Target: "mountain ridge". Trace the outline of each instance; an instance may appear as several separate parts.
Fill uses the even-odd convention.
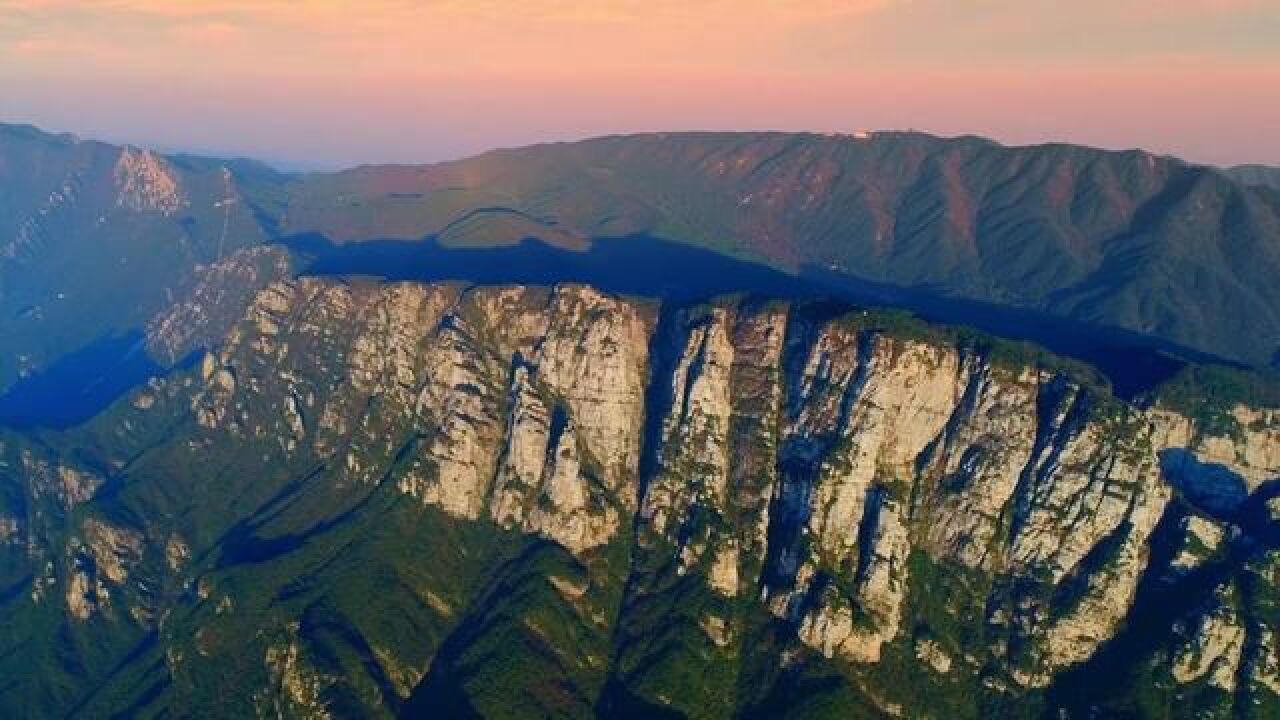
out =
[[[111,332],[135,332],[194,271],[237,248],[317,232],[335,242],[435,238],[445,246],[504,247],[533,236],[557,247],[581,249],[597,238],[653,236],[756,262],[788,272],[841,276],[926,294],[937,304],[952,298],[992,303],[1128,330],[1255,367],[1280,361],[1280,302],[1265,277],[1280,269],[1280,191],[1237,185],[1215,170],[1135,151],[1115,152],[1058,144],[1010,148],[977,136],[948,139],[917,133],[838,135],[791,133],[652,133],[491,151],[476,157],[426,166],[368,166],[335,173],[282,174],[255,162],[137,153],[160,161],[187,195],[170,213],[125,207],[108,169],[77,179],[88,157],[124,157],[125,148],[44,133],[29,126],[3,126],[0,165],[20,174],[3,179],[5,216],[43,232],[57,248],[24,242],[28,254],[0,259],[0,294],[23,312],[0,319],[17,352],[0,366],[0,389]],[[131,261],[159,265],[123,284],[106,268]],[[44,208],[61,184],[86,183],[93,193]],[[90,298],[52,286],[55,273],[73,286],[102,289]],[[141,312],[110,308],[108,291]],[[56,333],[42,316],[52,312],[61,318]],[[0,225],[0,236],[33,232]]]
[[[490,287],[284,276],[237,301],[234,321],[165,343],[175,355],[222,336],[194,365],[135,389],[84,426],[27,437],[0,432],[0,665],[13,680],[0,693],[40,715],[62,715],[74,708],[148,716],[186,707],[193,714],[409,716],[446,707],[461,715],[613,717],[664,707],[685,717],[847,716],[850,711],[918,716],[945,706],[959,716],[1039,716],[1180,706],[1264,715],[1280,704],[1279,617],[1272,609],[1280,546],[1272,497],[1280,462],[1280,412],[1229,405],[1223,422],[1207,422],[1167,406],[1131,407],[1068,372],[882,315],[742,297],[668,308],[575,285]],[[1142,587],[1182,582],[1177,609],[1116,672],[1107,643],[1151,611]],[[202,304],[199,283],[175,313]]]
[[[1280,189],[1280,167],[1257,164],[1249,164],[1236,166],[1226,169],[1227,174],[1237,180],[1249,184]]]
[[[914,134],[872,135],[868,138],[749,133],[692,135],[659,134],[611,138],[490,153],[473,159],[425,167],[368,168],[305,180],[293,189],[285,232],[319,232],[338,242],[383,237],[416,239],[440,232],[466,213],[481,213],[480,227],[444,243],[512,242],[537,231],[554,244],[645,233],[760,261],[795,272],[809,266],[903,286],[932,285],[945,295],[1027,306],[1088,321],[1101,320],[1253,364],[1267,364],[1273,351],[1269,319],[1260,322],[1267,339],[1240,339],[1245,331],[1206,327],[1233,314],[1200,306],[1209,292],[1188,296],[1188,288],[1166,287],[1168,298],[1154,291],[1155,276],[1203,275],[1222,296],[1244,304],[1253,321],[1271,313],[1256,293],[1264,287],[1254,270],[1275,264],[1274,229],[1280,196],[1269,190],[1242,190],[1216,170],[1135,152],[1117,153],[1058,145],[1011,149],[978,139],[941,140]],[[1077,171],[1098,176],[1081,180],[1089,189],[1070,214],[1044,201],[1054,174]],[[1005,187],[971,193],[971,181],[947,176],[982,163],[998,176],[1014,173],[1003,165],[1028,165],[1027,178],[1010,177]],[[528,223],[510,229],[501,217],[484,224],[487,207],[519,211]],[[1152,187],[1144,194],[1120,190],[1118,171]],[[1171,214],[1187,207],[1195,231],[1171,224]],[[340,209],[327,205],[326,194],[336,194],[360,205]],[[723,178],[729,163],[745,163],[742,177]],[[1013,197],[1009,210],[980,195]],[[876,189],[883,178],[899,189]]]

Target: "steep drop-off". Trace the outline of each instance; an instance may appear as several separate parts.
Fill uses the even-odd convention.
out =
[[[1275,480],[1280,476],[1280,411],[1240,407],[1209,427],[1161,406],[1129,407],[1081,377],[968,337],[827,306],[734,298],[680,308],[613,296],[583,286],[467,288],[459,285],[283,278],[250,295],[237,322],[201,302],[202,285],[152,324],[152,345],[178,357],[214,336],[222,339],[192,367],[152,381],[85,426],[64,432],[3,436],[0,454],[0,703],[38,715],[449,716],[524,717],[1036,716],[1048,711],[1265,717],[1280,708],[1280,613],[1276,606],[1280,551]]]

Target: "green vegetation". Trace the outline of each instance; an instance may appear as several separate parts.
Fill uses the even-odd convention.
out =
[[[43,369],[69,353],[91,346],[93,342],[139,329],[172,300],[171,291],[189,278],[199,264],[212,262],[236,250],[268,241],[271,231],[263,221],[279,203],[281,176],[253,163],[184,158],[159,161],[178,184],[181,202],[171,209],[136,209],[118,199],[117,170],[121,148],[44,134],[29,128],[0,125],[0,238],[0,305],[9,310],[0,314],[0,337],[5,338],[5,352],[0,353],[0,395],[24,374]],[[253,198],[252,202],[223,203],[230,192]],[[231,173],[224,182],[223,166]]]
[[[462,245],[507,244],[519,234],[568,247],[593,238],[649,235],[792,271],[830,271],[897,288],[924,288],[938,296],[1008,307],[1037,308],[1092,325],[1122,328],[1257,366],[1268,364],[1280,343],[1280,268],[1264,239],[1275,225],[1276,205],[1262,188],[1243,188],[1214,170],[1135,152],[1115,153],[1064,145],[1011,149],[977,138],[942,139],[914,133],[878,133],[869,138],[777,133],[672,133],[618,137],[493,152],[470,159],[418,169],[369,167],[288,182],[289,232],[320,232],[342,243],[379,238],[417,239],[437,233]]]
[[[1280,409],[1280,374],[1262,370],[1250,370],[1214,365],[1192,365],[1158,388],[1154,394],[1154,400],[1164,407],[1194,419],[1199,431],[1207,435],[1238,437],[1244,429],[1232,412],[1240,405],[1256,408]]]
[[[1019,372],[1027,368],[1037,368],[1051,374],[1062,374],[1101,397],[1111,397],[1110,384],[1098,370],[1087,363],[1058,355],[1032,343],[1000,337],[969,327],[929,323],[907,310],[877,308],[857,311],[844,316],[843,321],[861,329],[905,340],[958,348],[963,351],[979,354],[994,366]]]
[[[1010,532],[1037,466],[1078,474],[1110,501],[1134,490],[1111,461],[1151,461],[1147,422],[1088,365],[967,328],[933,326],[901,310],[854,311],[834,320],[857,334],[954,347],[1010,372],[1038,369],[1080,385],[1103,448],[1086,459],[1054,451],[1070,438],[1024,438],[1044,445],[1012,473],[998,507],[972,506],[995,531],[985,563],[969,569],[930,546],[929,512],[972,488],[935,489],[934,464],[890,455],[902,438],[886,436],[877,450],[836,428],[818,438],[790,437],[792,417],[770,405],[786,369],[750,367],[751,351],[738,354],[731,375],[730,422],[665,445],[664,477],[687,496],[662,536],[635,509],[638,484],[606,489],[604,467],[579,436],[584,513],[597,521],[615,510],[619,525],[607,545],[573,553],[544,538],[493,523],[485,511],[448,514],[398,486],[449,479],[425,441],[461,446],[454,476],[492,472],[509,406],[510,328],[463,303],[467,366],[440,381],[451,389],[396,383],[384,396],[360,391],[346,351],[355,344],[356,324],[304,301],[262,345],[231,359],[241,390],[214,429],[196,423],[209,397],[195,367],[134,390],[84,425],[67,431],[0,432],[0,700],[33,716],[307,715],[322,707],[338,716],[821,718],[936,715],[1032,717],[1051,710],[1045,693],[1019,685],[1016,672],[1040,661],[1039,631],[1081,605],[1090,582],[1113,571],[1132,525],[1103,528],[1057,577],[1049,559],[1018,567]],[[238,202],[224,206],[223,162],[170,158],[189,203],[172,213],[128,211],[112,193],[117,149],[7,128],[0,139],[0,182],[0,237],[27,238],[12,256],[0,256],[0,299],[23,310],[0,317],[0,335],[17,350],[0,357],[0,387],[104,333],[133,328],[167,304],[170,290],[195,282],[197,265],[280,234],[317,230],[341,241],[441,233],[443,243],[472,247],[512,242],[529,233],[571,248],[591,237],[652,233],[792,270],[835,266],[903,285],[935,284],[958,295],[1025,305],[1053,295],[1058,311],[1137,327],[1166,311],[1161,258],[1150,273],[1082,266],[1060,243],[1109,236],[1107,197],[1144,178],[1146,159],[1065,148],[1013,151],[980,141],[893,135],[871,142],[791,134],[651,136],[497,153],[416,173],[374,169],[290,179],[250,164],[228,163]],[[884,627],[884,610],[863,596],[857,571],[877,527],[863,516],[812,537],[813,486],[775,493],[782,461],[836,483],[862,482],[852,470],[878,451],[872,489],[901,509],[913,547],[887,559],[891,582],[906,582],[900,626],[875,663],[852,663],[821,645],[819,603],[840,607],[858,631]],[[1275,714],[1280,697],[1256,687],[1229,695],[1200,681],[1179,686],[1169,679],[1173,619],[1126,662],[1123,697],[1101,707],[1139,716]],[[1244,430],[1231,411],[1239,403],[1280,407],[1280,382],[1267,372],[1192,365],[1147,399],[1191,416],[1205,434],[1237,435]],[[959,211],[959,188],[922,185],[943,164],[1012,166],[1008,187],[988,187],[982,174],[960,179],[998,200],[1007,192],[1030,198],[976,238],[936,222],[937,207]],[[1274,567],[1231,547],[1204,558],[1207,581],[1234,584],[1251,640],[1280,629]],[[1250,359],[1274,339],[1267,307],[1250,319],[1259,338],[1208,321],[1244,302],[1226,292],[1221,303],[1159,332]],[[1192,242],[1226,247],[1244,231],[1222,228],[1169,230],[1176,267],[1212,264]],[[863,180],[882,177],[908,231],[869,245],[878,228]],[[1063,168],[1087,189],[1068,217],[1041,192],[1043,166]],[[958,462],[981,464],[1004,452],[1009,425],[993,425]],[[1056,532],[1085,534],[1100,513],[1069,498]],[[93,499],[68,499],[63,470],[71,467],[103,481]],[[70,178],[83,184],[81,200],[40,214],[40,202]],[[798,558],[769,558],[774,520],[784,515]],[[711,582],[719,552],[737,549],[735,587]],[[722,465],[704,454],[724,437],[732,466],[724,492],[711,482]],[[126,540],[88,547],[89,521],[106,523]],[[533,390],[554,415],[571,405],[534,375]],[[314,395],[296,438],[285,406]],[[1085,301],[1060,285],[1085,278],[1104,287]],[[952,442],[947,418],[929,418],[933,443]],[[465,388],[447,409],[430,407],[431,393]],[[830,382],[822,413],[849,411]],[[553,517],[557,502],[540,493],[526,507]],[[531,292],[522,310],[539,311],[551,298],[547,290]],[[1155,551],[1143,588],[1167,579]],[[36,234],[5,224],[46,217]],[[66,285],[74,294],[65,309],[52,302]],[[1195,289],[1174,288],[1172,307]],[[611,320],[596,310],[583,323]]]

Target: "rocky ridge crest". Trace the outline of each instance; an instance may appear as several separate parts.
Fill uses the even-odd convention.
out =
[[[197,462],[241,448],[261,455],[249,466],[298,468],[298,482],[324,485],[339,497],[362,498],[383,491],[469,526],[483,523],[564,549],[580,572],[547,576],[558,600],[615,639],[609,656],[582,660],[639,698],[701,717],[714,697],[674,693],[660,675],[663,637],[697,649],[688,663],[735,669],[700,692],[731,694],[763,627],[781,646],[781,669],[821,658],[842,669],[884,712],[903,708],[893,688],[874,685],[874,669],[908,656],[929,679],[1011,698],[1052,689],[1123,641],[1151,583],[1173,583],[1245,552],[1248,572],[1273,583],[1280,566],[1267,501],[1280,471],[1280,412],[1239,407],[1235,432],[1218,437],[1166,408],[1133,408],[1063,374],[994,360],[981,349],[894,333],[860,312],[831,316],[804,306],[734,299],[673,311],[578,286],[485,288],[304,278],[275,281],[254,296],[244,317],[196,368],[153,383],[130,399],[108,431],[127,446],[159,424],[178,429],[172,452]],[[33,603],[65,598],[66,612],[79,624],[120,616],[163,632],[166,604],[134,583],[168,571],[206,588],[187,565],[219,545],[218,534],[178,522],[83,519],[60,552],[40,548],[29,516],[4,516],[6,543],[27,535],[32,561],[50,566],[34,580]],[[1206,600],[1167,627],[1166,681],[1272,701],[1279,683],[1276,618],[1241,611],[1240,586],[1228,576]],[[29,492],[54,494],[63,513],[93,502],[102,478],[21,456]],[[294,701],[320,702],[325,677],[289,640],[271,645],[263,671],[289,687]],[[384,652],[384,666],[399,669],[402,702],[428,670]],[[430,587],[422,603],[456,622],[449,588]],[[233,613],[232,596],[201,588],[218,612]],[[619,552],[630,558],[623,571],[606,559]],[[60,594],[38,592],[62,582]]]

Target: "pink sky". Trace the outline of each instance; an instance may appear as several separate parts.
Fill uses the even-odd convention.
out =
[[[1012,144],[1059,140],[1121,148],[1138,146],[1203,162],[1280,164],[1280,0],[803,0],[595,0],[367,0],[355,4],[327,0],[0,0],[0,120],[161,147],[253,155],[300,167],[331,167],[362,162],[412,162],[451,158],[493,147],[628,131],[696,129],[835,130],[913,128],[944,134],[980,133]]]

